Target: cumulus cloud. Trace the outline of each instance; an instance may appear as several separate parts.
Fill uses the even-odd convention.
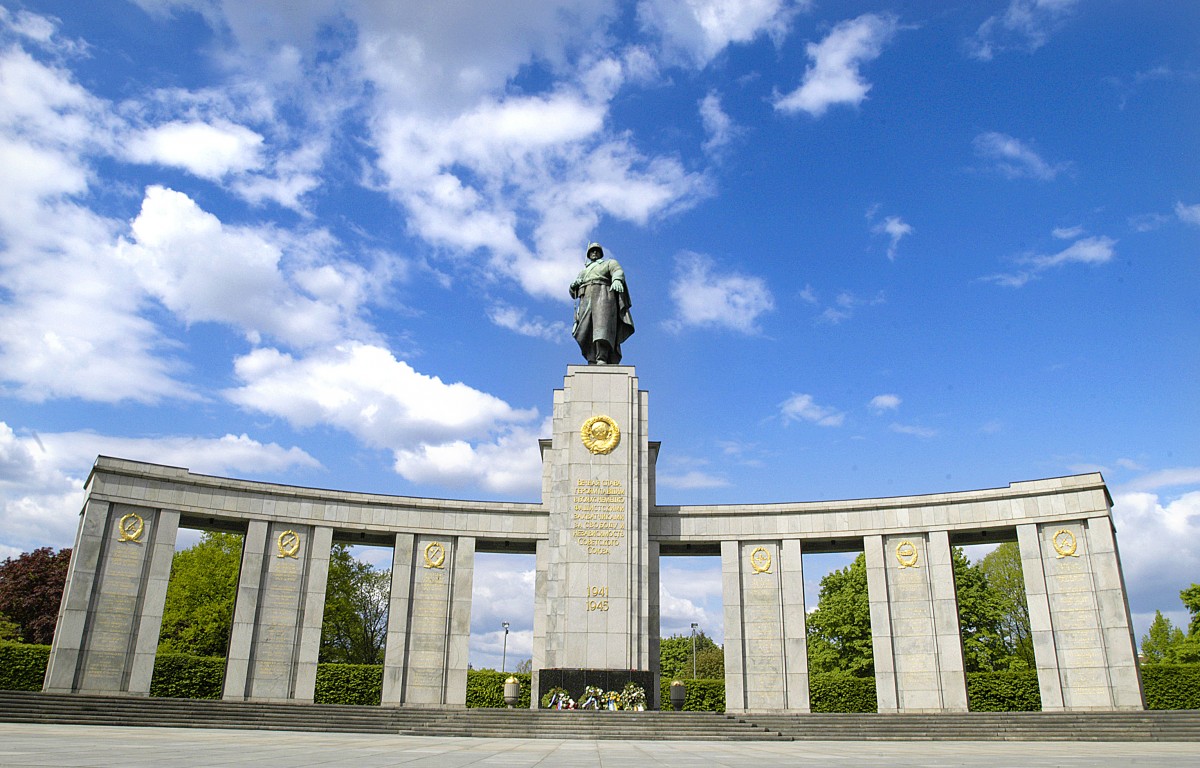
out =
[[[1113,519],[1117,528],[1124,575],[1128,590],[1131,610],[1136,614],[1152,614],[1157,609],[1179,608],[1178,591],[1197,580],[1196,574],[1200,572],[1200,499],[1200,490],[1190,490],[1178,495],[1165,496],[1145,491],[1126,491],[1114,489]],[[1169,557],[1164,556],[1164,542],[1171,542]]]
[[[902,402],[901,398],[894,394],[881,394],[872,398],[869,404],[870,407],[877,412],[881,412],[889,410],[896,410]]]
[[[781,414],[785,424],[794,421],[806,421],[820,426],[837,427],[843,425],[845,414],[832,407],[818,405],[810,394],[794,394],[780,405]]]
[[[1026,255],[1017,259],[1019,264],[1025,265],[1025,269],[1014,272],[986,276],[983,280],[1007,287],[1021,287],[1048,270],[1074,264],[1100,265],[1109,262],[1115,254],[1116,240],[1105,236],[1097,236],[1080,239],[1058,253]]]
[[[550,430],[542,424],[535,430],[527,425],[538,417],[536,410],[520,410],[491,395],[461,383],[444,383],[439,377],[423,375],[382,347],[361,343],[346,343],[299,358],[272,348],[260,348],[235,360],[235,371],[242,385],[225,393],[231,401],[245,408],[281,418],[299,429],[327,424],[342,429],[366,444],[393,451],[395,471],[414,482],[460,485],[475,483],[492,490],[514,492],[535,489],[540,481],[540,459],[536,439]]]
[[[1079,0],[1010,0],[1008,6],[1002,11],[986,19],[967,42],[968,54],[979,61],[990,61],[998,52],[1015,49],[1033,52],[1046,44],[1051,36],[1073,12]]]
[[[721,148],[728,144],[737,133],[737,129],[732,120],[722,109],[720,97],[715,91],[710,91],[699,103],[699,109],[702,122],[708,137],[702,146],[705,152],[715,153]]]
[[[1084,228],[1080,225],[1077,226],[1056,228],[1052,230],[1052,236],[1057,239],[1071,240],[1080,237],[1084,232]]]
[[[1185,205],[1181,202],[1177,202],[1174,209],[1178,218],[1185,223],[1197,226],[1200,226],[1200,204]]]
[[[66,547],[73,539],[84,497],[84,482],[96,457],[100,454],[188,468],[199,473],[247,476],[320,466],[316,460],[298,447],[286,448],[274,443],[262,443],[244,434],[210,438],[187,436],[152,438],[129,438],[86,432],[16,434],[8,424],[0,421],[0,526],[5,532],[6,540],[25,551],[42,546]]]
[[[526,318],[526,310],[501,303],[488,308],[488,317],[495,325],[511,330],[521,335],[552,341],[562,341],[569,337],[569,330],[563,321],[547,321],[540,317]]]
[[[723,614],[721,604],[722,591],[719,558],[664,559],[660,574],[660,612],[661,632],[663,636],[680,635],[689,635],[691,622],[697,623],[705,634],[720,644],[723,640]]]
[[[820,117],[832,106],[840,104],[859,105],[866,97],[872,86],[862,78],[860,67],[878,57],[899,28],[898,18],[889,14],[865,14],[854,19],[841,22],[819,43],[809,43],[805,49],[811,62],[806,69],[804,79],[799,88],[775,100],[775,109],[787,113],[806,112],[814,117]]]
[[[211,180],[218,180],[231,173],[242,172],[260,167],[262,162],[261,152],[263,137],[251,129],[223,120],[212,123],[173,121],[139,132],[130,137],[125,147],[126,156],[137,163],[155,163],[184,169],[199,177]]]
[[[689,327],[719,327],[747,334],[759,334],[758,318],[763,314],[774,309],[774,298],[763,278],[732,272],[723,272],[710,257],[688,252],[676,257],[675,273],[670,288],[670,295],[675,304],[675,316],[667,322],[667,328],[677,332]]]
[[[875,234],[885,235],[890,239],[887,251],[887,257],[891,260],[895,259],[899,243],[901,239],[913,233],[913,227],[905,222],[898,216],[886,216],[884,220],[872,226],[871,231]]]
[[[764,34],[779,40],[784,34],[794,14],[811,6],[811,0],[800,0],[793,4],[785,0],[641,0],[638,5],[638,17],[643,27],[658,32],[667,50],[675,52],[697,67],[703,67],[731,44],[749,42]]]
[[[836,325],[852,317],[859,307],[879,305],[887,301],[882,291],[869,298],[862,297],[851,291],[844,290],[838,292],[832,303],[824,307],[817,318],[817,322],[823,324]],[[820,306],[820,302],[815,293],[807,287],[800,297],[808,303]]]
[[[1010,179],[1029,178],[1046,181],[1053,180],[1061,173],[1071,167],[1069,162],[1049,163],[1028,145],[1013,137],[999,132],[987,132],[976,136],[973,143],[976,156],[988,163],[990,169]]]

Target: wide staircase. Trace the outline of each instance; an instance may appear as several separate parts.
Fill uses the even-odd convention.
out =
[[[426,736],[460,736],[494,738],[621,739],[711,741],[815,740],[826,741],[897,740],[1143,741],[1200,741],[1200,711],[1069,713],[814,714],[675,712],[614,712],[398,707],[367,707],[309,704],[280,704],[0,691],[0,722],[66,724],[130,727],[180,727],[375,733]]]

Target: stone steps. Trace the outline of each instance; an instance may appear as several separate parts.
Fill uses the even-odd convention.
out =
[[[369,707],[288,703],[260,703],[0,691],[0,721],[89,725],[216,728],[373,733],[430,736],[464,736],[490,738],[625,739],[711,741],[760,740],[860,741],[864,740],[1174,741],[1200,741],[1200,711],[1061,713],[822,714],[670,712],[605,712],[405,707]]]

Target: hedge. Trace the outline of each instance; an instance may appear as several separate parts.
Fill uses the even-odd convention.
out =
[[[983,712],[1030,711],[1041,711],[1040,693],[1036,670],[989,672],[975,672],[967,673],[967,690],[969,710]]]
[[[1200,664],[1146,664],[1141,669],[1143,684],[1148,709],[1200,709]]]
[[[50,646],[0,641],[0,690],[38,691],[42,690],[45,673],[49,658]]]
[[[810,707],[813,712],[830,713],[856,713],[877,711],[876,687],[874,678],[863,678],[841,673],[819,673],[810,675]]]
[[[222,696],[225,658],[162,652],[157,654],[149,695],[158,697],[216,699]],[[1035,670],[1019,672],[968,673],[967,678],[968,699],[971,711],[1037,711],[1041,707]],[[319,664],[317,672],[315,702],[376,706],[381,701],[382,667],[378,665]],[[1200,709],[1200,664],[1147,664],[1141,670],[1148,709]],[[810,699],[813,712],[873,712],[877,709],[874,679],[835,673],[818,673],[810,676]],[[51,646],[0,641],[0,690],[41,691]],[[468,707],[504,707],[503,684],[508,675],[490,670],[468,670],[466,695]],[[725,711],[724,679],[688,680],[684,711]],[[522,686],[518,708],[530,707],[530,674],[514,674]],[[663,678],[661,690],[662,708],[670,709],[669,680]]]
[[[504,673],[492,670],[468,670],[467,677],[466,706],[478,708],[503,708],[507,706],[504,700],[504,683],[510,676],[516,678],[520,685],[520,697],[514,708],[529,709],[531,702],[531,675],[527,673]]]
[[[715,679],[682,679],[686,686],[686,695],[684,700],[683,711],[705,711],[724,712],[726,704],[725,699],[725,682],[723,678]],[[671,679],[662,678],[660,690],[660,708],[669,711],[671,707],[670,690]]]

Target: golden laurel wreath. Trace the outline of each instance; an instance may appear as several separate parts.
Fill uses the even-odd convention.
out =
[[[446,554],[444,545],[438,542],[430,542],[425,548],[424,552],[425,568],[443,569]]]
[[[1052,544],[1057,554],[1057,559],[1061,559],[1067,557],[1077,557],[1077,540],[1074,534],[1070,530],[1060,529],[1054,535],[1052,539]]]
[[[294,530],[288,530],[281,533],[277,539],[278,553],[277,558],[298,558],[298,554],[300,546],[300,537]]]
[[[904,540],[897,545],[896,552],[896,556],[901,568],[906,568],[917,567],[918,557],[918,551],[914,544],[910,541]]]
[[[770,573],[772,562],[771,554],[764,547],[758,547],[751,552],[749,561],[752,569],[755,574],[762,573]]]
[[[139,543],[144,531],[144,521],[142,517],[135,513],[128,513],[121,518],[118,525],[119,531],[119,537],[118,541],[127,541]]]
[[[620,429],[613,419],[604,415],[597,415],[585,421],[580,431],[582,442],[592,454],[607,454],[612,452],[620,442]]]

